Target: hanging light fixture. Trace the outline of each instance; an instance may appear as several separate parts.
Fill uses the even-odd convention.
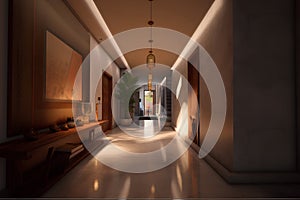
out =
[[[152,6],[153,0],[149,0],[150,2],[150,21],[149,19],[148,24],[150,27],[150,41],[149,39],[150,46],[150,50],[148,55],[147,56],[146,63],[147,61],[147,66],[150,70],[150,72],[148,76],[148,90],[151,91],[152,89],[152,68],[155,67],[156,59],[154,54],[153,53],[152,45],[153,41],[152,36],[152,28],[154,24],[153,17],[152,19],[153,9],[153,4]]]
[[[148,90],[151,91],[152,89],[152,73],[149,73],[148,76]]]
[[[149,41],[150,45],[150,49],[149,53],[147,57],[147,65],[150,69],[151,68],[155,66],[156,59],[154,54],[153,53],[152,45],[153,41],[152,36],[152,28],[154,24],[153,17],[152,18],[153,14],[153,4],[152,6],[153,0],[149,0],[150,2],[150,21],[149,19],[148,24],[150,27],[150,39]]]
[[[149,51],[149,53],[147,57],[147,65],[149,68],[153,68],[155,65],[156,60],[155,56],[152,51]]]

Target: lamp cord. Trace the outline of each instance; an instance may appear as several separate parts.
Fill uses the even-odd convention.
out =
[[[152,22],[148,25],[150,25],[150,48],[152,54],[153,48],[153,43],[152,45],[153,41],[153,28],[152,30],[153,26],[153,0],[149,0],[150,2],[150,22]]]

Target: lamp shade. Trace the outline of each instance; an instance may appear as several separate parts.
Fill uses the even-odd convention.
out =
[[[149,53],[147,57],[147,63],[148,67],[154,67],[156,60],[156,59],[154,55],[155,54]]]

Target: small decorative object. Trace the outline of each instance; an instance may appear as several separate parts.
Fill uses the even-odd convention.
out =
[[[73,117],[68,117],[67,120],[67,124],[68,128],[75,128],[75,124],[74,119]]]
[[[68,117],[67,120],[67,122],[74,122],[74,118],[72,117]]]
[[[83,113],[82,119],[83,123],[88,124],[90,122],[89,119],[91,112],[92,108],[91,103],[87,102],[82,102],[82,115]]]
[[[33,128],[29,131],[27,131],[23,133],[25,140],[29,141],[33,141],[38,140],[38,135],[37,130],[36,132]]]
[[[68,128],[72,129],[70,128],[75,128],[75,123],[73,122],[67,122],[67,123]]]
[[[76,126],[83,126],[84,124],[84,123],[81,119],[77,119],[76,122]]]
[[[65,124],[60,125],[60,129],[64,131],[70,130],[69,129],[69,128],[67,124],[68,123],[63,123]]]
[[[53,126],[52,124],[49,128],[52,133],[53,133],[57,132],[61,130],[55,123]]]

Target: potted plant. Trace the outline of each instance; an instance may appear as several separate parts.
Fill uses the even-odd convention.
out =
[[[124,126],[129,125],[132,123],[133,107],[133,105],[135,102],[134,98],[131,96],[135,93],[134,92],[138,87],[137,83],[138,81],[138,77],[133,76],[130,72],[126,71],[123,75],[121,79],[117,85],[115,93],[115,97],[120,100],[120,119],[119,123]]]

